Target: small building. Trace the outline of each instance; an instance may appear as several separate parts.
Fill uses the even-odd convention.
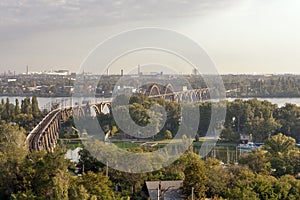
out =
[[[247,144],[248,142],[252,142],[252,134],[240,134],[240,143],[243,144]]]
[[[148,196],[151,200],[159,200],[157,199],[164,200],[181,200],[185,199],[181,189],[181,186],[183,182],[184,181],[181,180],[177,181],[146,181],[146,185]]]

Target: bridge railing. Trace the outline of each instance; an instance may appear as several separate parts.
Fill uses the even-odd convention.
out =
[[[40,130],[44,127],[41,126],[44,125],[44,124],[49,118],[54,113],[62,109],[59,108],[57,109],[56,109],[50,112],[44,117],[42,121],[40,121],[36,127],[30,132],[26,138],[25,143],[26,145],[30,146],[30,141],[31,143],[32,138],[36,136],[36,134],[40,134],[38,133],[43,131]],[[43,130],[47,127],[47,125],[46,127],[45,125]]]

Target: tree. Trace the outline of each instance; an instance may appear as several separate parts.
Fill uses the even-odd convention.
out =
[[[269,161],[269,157],[268,157],[266,152],[261,149],[255,150],[257,149],[251,151],[253,152],[250,154],[245,154],[241,156],[239,160],[239,164],[243,165],[247,165],[253,172],[258,173],[266,174],[270,174],[271,170],[271,165]]]
[[[35,96],[33,96],[31,102],[32,100],[31,110],[32,108],[32,114],[34,118],[34,119],[38,119],[40,116],[40,112],[41,114],[38,104],[37,97]]]
[[[20,166],[27,155],[27,151],[24,144],[25,137],[25,133],[24,129],[20,128],[17,126],[13,126],[6,124],[2,124],[4,125],[0,125],[0,180],[0,199],[8,199],[12,193],[17,192],[19,187],[20,182],[18,178],[19,178],[21,172],[20,170]]]
[[[227,192],[228,192],[228,185],[230,185],[230,173],[227,172],[225,168],[222,167],[219,160],[212,158],[207,158],[205,161],[206,172],[207,178],[205,185],[207,189],[206,192],[206,196],[211,198],[216,197],[225,197]]]
[[[78,152],[80,157],[79,161],[77,165],[77,167],[81,168],[82,172],[93,171],[91,172],[98,173],[102,167],[104,167],[104,165],[90,154],[90,152],[84,148]]]
[[[69,189],[68,194],[69,199],[80,200],[88,200],[90,196],[86,188],[82,185],[80,185],[78,186],[76,181],[77,177],[73,177],[71,183],[71,185]]]
[[[296,174],[300,172],[299,166],[300,162],[300,151],[296,146],[296,144],[295,139],[292,138],[279,133],[266,141],[264,148],[268,153],[271,165],[271,166],[274,170],[274,175],[279,176],[281,176],[285,174],[292,174],[292,175]]]
[[[30,102],[30,98],[29,97],[25,98],[23,101],[22,99],[21,108],[21,112],[24,114],[32,114],[32,110]]]
[[[90,171],[85,174],[82,175],[82,177],[78,177],[75,179],[73,179],[76,183],[79,188],[83,186],[91,196],[95,196],[97,198],[95,199],[103,200],[107,200],[114,199],[114,194],[112,190],[108,187],[112,184],[111,183],[108,179],[108,177],[106,177],[101,173],[97,173],[97,174]],[[82,187],[81,190],[84,190]]]
[[[280,199],[294,199],[292,200],[300,199],[300,181],[294,178],[296,177],[289,175],[285,175],[279,178],[278,181],[275,186],[275,190],[277,194]]]
[[[15,121],[18,125],[22,127],[27,131],[29,132],[30,131],[34,128],[34,124],[33,123],[34,119],[32,115],[33,114],[26,114],[20,113],[22,114],[17,115]]]
[[[290,136],[291,136],[297,140],[300,141],[300,120],[299,122],[300,114],[300,107],[297,106],[293,104],[284,104],[286,105],[276,110],[275,115],[275,117],[281,125],[280,129],[279,131],[285,135]]]
[[[29,184],[26,189],[32,189],[32,192],[37,196],[49,199],[67,199],[68,193],[70,174],[67,170],[70,164],[68,160],[65,159],[65,152],[62,148],[56,147],[54,152],[48,153],[44,151],[40,152],[31,152],[28,156],[29,159],[25,160],[22,171],[23,171],[23,184]]]
[[[246,125],[245,126],[245,131],[249,133],[252,133],[253,137],[253,140],[257,142],[263,142],[275,133],[275,132],[280,126],[275,120],[274,118],[265,119],[263,118],[255,117],[254,119],[247,121]]]
[[[9,121],[11,117],[10,108],[10,103],[9,98],[6,99],[5,108],[6,120]]]
[[[171,131],[167,130],[165,132],[165,138],[168,139],[172,139],[172,135]]]
[[[253,185],[255,178],[255,174],[249,170],[239,166],[230,166],[227,172],[227,173],[231,174],[229,185],[230,190],[228,192],[228,199],[234,199],[253,200],[251,199],[259,200],[259,195],[254,191],[253,190]]]
[[[21,113],[20,104],[19,106],[19,101],[17,98],[15,101],[15,108],[14,112],[15,116],[16,116]]]
[[[221,133],[220,138],[226,141],[235,142],[239,141],[240,137],[240,135],[236,132],[234,132],[231,128],[231,127],[227,128],[224,128]]]
[[[212,107],[211,102],[204,102],[199,104],[200,115],[200,119],[199,123],[198,132],[200,136],[205,136],[207,133],[211,118],[211,111]]]
[[[286,154],[291,150],[295,149],[296,147],[296,143],[295,139],[292,138],[284,135],[281,133],[278,134],[272,137],[265,142],[265,150],[267,150],[271,155],[276,157],[281,155]]]
[[[167,113],[167,119],[164,128],[170,130],[173,134],[177,133],[179,126],[179,120],[181,116],[181,110],[179,104],[176,102],[166,102],[165,100],[165,109]]]
[[[198,155],[189,152],[188,154],[187,152],[186,158],[188,163],[184,171],[185,179],[184,177],[183,186],[183,191],[186,195],[187,196],[191,196],[192,194],[192,188],[194,188],[194,193],[195,197],[200,198],[206,197],[205,196],[205,192],[207,189],[205,186],[206,180],[207,182],[207,177],[205,171],[205,167],[203,162]]]

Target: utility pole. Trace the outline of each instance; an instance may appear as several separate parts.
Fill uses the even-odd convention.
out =
[[[231,163],[230,162],[230,155],[228,150],[228,146],[227,149],[227,164]]]
[[[161,186],[161,182],[160,180],[158,187],[158,191],[157,195],[158,193],[157,200],[160,200],[160,194]]]
[[[106,163],[106,177],[108,177],[108,160]]]
[[[194,200],[194,187],[192,187],[192,200]]]

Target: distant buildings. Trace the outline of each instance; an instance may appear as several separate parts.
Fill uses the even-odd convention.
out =
[[[24,76],[25,74],[28,75],[51,75],[62,76],[66,76],[71,75],[70,71],[68,70],[54,70],[56,71],[51,71],[35,72],[31,72],[27,71],[26,73],[23,73]]]

